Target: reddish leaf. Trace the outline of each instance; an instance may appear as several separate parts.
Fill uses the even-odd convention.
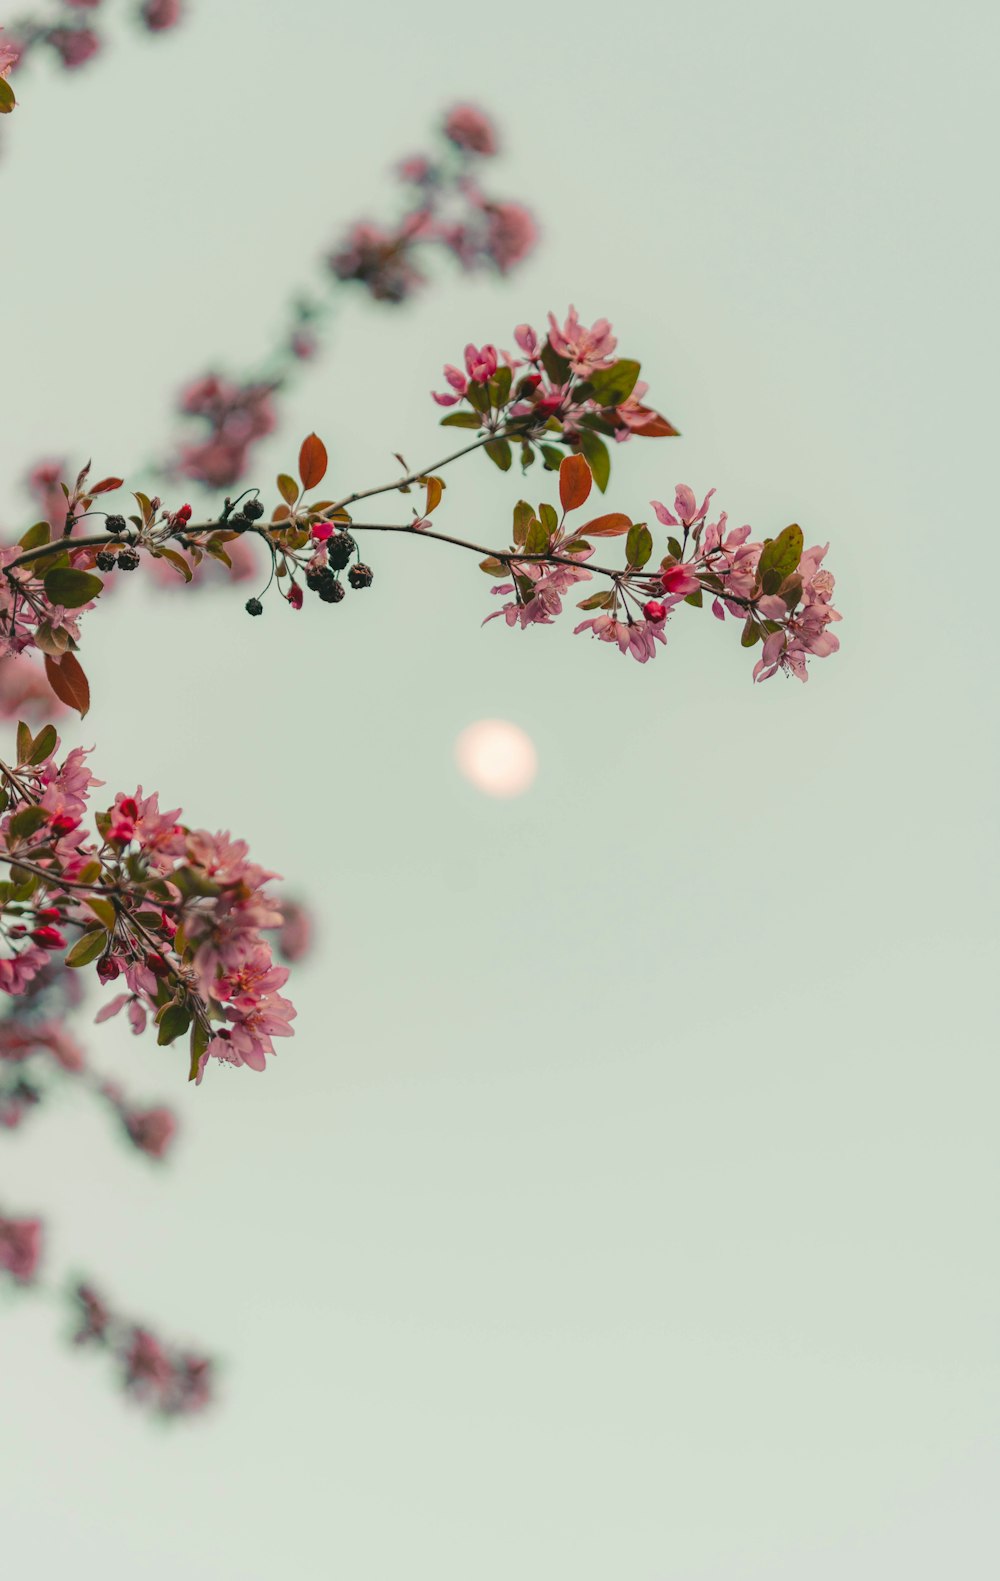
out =
[[[430,476],[424,479],[426,486],[426,493],[425,516],[429,516],[436,508],[442,497],[444,486],[443,480],[436,476]]]
[[[123,486],[123,479],[114,477],[107,477],[96,483],[88,486],[89,494],[93,496],[119,489]]]
[[[300,449],[299,460],[299,473],[304,491],[310,489],[318,485],[326,473],[328,461],[327,452],[323,442],[313,433],[304,440]]]
[[[579,535],[589,537],[610,537],[623,535],[629,532],[633,524],[627,515],[620,513],[610,513],[597,518],[583,525],[577,530]]]
[[[74,655],[68,651],[58,662],[49,655],[45,655],[45,668],[48,681],[58,699],[78,712],[82,719],[90,709],[90,690],[86,675]]]
[[[559,469],[559,479],[560,497],[564,512],[572,510],[584,504],[591,491],[593,480],[591,469],[585,457],[580,454],[571,454],[563,459]]]
[[[668,437],[679,436],[679,431],[666,419],[660,414],[650,409],[640,408],[641,411],[649,410],[649,419],[640,427],[633,427],[633,432],[640,437]]]

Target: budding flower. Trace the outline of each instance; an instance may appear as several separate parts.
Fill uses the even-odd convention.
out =
[[[68,834],[78,827],[79,820],[66,813],[54,815],[50,821],[50,830],[58,837]]]
[[[643,606],[643,613],[647,620],[655,622],[663,621],[666,617],[667,611],[664,604],[656,600],[651,600]]]
[[[115,957],[109,954],[104,954],[97,961],[97,974],[101,983],[105,984],[116,979],[120,975],[121,967]]]
[[[41,947],[48,950],[54,950],[64,948],[67,942],[64,935],[57,929],[48,925],[33,929],[31,936],[32,940]]]
[[[286,596],[287,602],[296,610],[301,610],[303,603],[303,593],[301,588],[297,583],[293,583]]]

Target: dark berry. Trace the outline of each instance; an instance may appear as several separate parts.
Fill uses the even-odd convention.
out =
[[[96,564],[98,569],[105,572],[113,571],[116,566],[116,557],[112,552],[106,551],[98,551],[96,558]]]
[[[320,599],[325,602],[334,603],[341,601],[345,595],[345,590],[343,584],[335,578],[331,577],[319,590]]]
[[[307,571],[305,575],[305,581],[308,588],[313,591],[321,592],[322,588],[334,579],[332,571],[325,567]]]
[[[116,534],[122,534],[126,529],[126,520],[121,514],[111,514],[106,517],[105,523],[105,527],[108,532]]]
[[[253,597],[246,601],[245,610],[252,616],[260,616],[264,610],[260,599]]]
[[[339,531],[328,540],[327,547],[328,561],[333,570],[341,570],[346,567],[357,546],[354,539],[348,532]]]
[[[132,571],[136,569],[141,561],[138,553],[130,547],[126,546],[119,550],[117,557],[117,568],[122,571]]]
[[[264,508],[259,501],[260,500],[252,499],[243,505],[242,510],[243,515],[249,520],[253,521],[257,520],[264,515]]]
[[[364,563],[358,562],[348,571],[348,580],[351,586],[355,590],[371,586],[373,581],[373,573],[370,567]]]

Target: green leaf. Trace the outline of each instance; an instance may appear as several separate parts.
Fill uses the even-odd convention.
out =
[[[470,381],[465,392],[465,398],[476,411],[484,415],[488,414],[490,410],[489,392],[486,386],[475,381]]]
[[[94,897],[86,899],[85,903],[102,924],[106,927],[109,932],[113,932],[117,920],[114,905],[108,900]]]
[[[541,444],[539,448],[543,457],[545,469],[558,471],[566,454],[553,445],[547,444]]]
[[[700,608],[703,606],[703,594],[700,588],[696,592],[686,595],[684,601],[693,607]]]
[[[533,465],[536,459],[535,453],[530,443],[523,441],[521,447],[520,456],[522,471],[525,471],[529,466]]]
[[[28,761],[33,745],[33,734],[28,725],[23,721],[18,722],[16,736],[16,743],[17,761],[20,766]]]
[[[495,578],[503,578],[510,574],[509,566],[494,557],[488,557],[478,564],[481,570],[485,573]]]
[[[493,406],[499,409],[507,404],[510,394],[512,379],[512,370],[507,365],[499,368],[489,384],[489,390]]]
[[[558,529],[559,521],[558,514],[553,506],[549,503],[542,503],[539,507],[539,517],[550,540],[555,535]]]
[[[614,407],[620,405],[632,393],[640,372],[640,363],[629,359],[621,359],[608,368],[596,370],[590,377],[596,398],[603,407]]]
[[[0,78],[0,114],[6,114],[12,112],[16,104],[16,99],[8,81],[4,78]]]
[[[610,454],[607,446],[597,433],[588,428],[581,431],[580,439],[582,451],[590,465],[594,480],[601,492],[605,492],[610,478],[611,463]]]
[[[552,383],[561,385],[567,382],[570,372],[570,364],[568,360],[558,354],[547,339],[541,354],[541,361],[545,371]]]
[[[592,545],[584,538],[576,538],[567,544],[564,552],[567,554],[578,554],[587,552],[592,549]]]
[[[51,754],[57,743],[58,737],[55,727],[50,724],[44,727],[35,738],[27,762],[32,766],[37,766],[43,763]]]
[[[48,572],[44,579],[45,594],[53,604],[68,608],[77,608],[99,597],[104,585],[100,577],[72,568],[58,568]]]
[[[758,573],[762,580],[768,572],[776,572],[778,576],[775,591],[782,581],[796,571],[800,561],[804,545],[804,537],[801,527],[795,523],[786,528],[773,539],[766,541],[758,562]]]
[[[512,464],[512,456],[511,447],[508,441],[504,439],[495,439],[487,442],[484,447],[486,453],[494,464],[502,471],[508,471]]]
[[[644,567],[652,555],[653,549],[652,534],[644,523],[633,524],[628,533],[626,543],[626,555],[628,564],[637,569]]]
[[[192,1017],[190,1009],[185,1006],[171,1003],[159,1014],[157,1044],[163,1046],[170,1044],[186,1032],[191,1024]]]
[[[28,551],[42,546],[50,542],[51,532],[50,525],[46,520],[35,524],[26,531],[19,541],[21,549]]]
[[[611,607],[614,601],[614,590],[605,590],[593,594],[578,603],[578,607],[584,610],[588,610]]]
[[[745,623],[741,637],[741,645],[745,648],[753,647],[761,638],[761,630],[751,617],[748,617]]]
[[[521,545],[525,543],[529,526],[535,518],[534,508],[527,501],[521,500],[515,505],[513,513],[513,535],[512,540],[515,545]]]
[[[683,548],[679,540],[671,534],[667,539],[669,553],[677,561],[681,561],[683,557]]]
[[[205,1052],[210,1042],[210,1034],[200,1020],[195,1020],[191,1028],[190,1051],[191,1056],[189,1076],[189,1080],[196,1079],[201,1058]]]
[[[106,929],[100,928],[84,933],[70,949],[65,958],[65,965],[72,968],[80,968],[93,962],[103,953],[110,941]]]
[[[536,518],[531,521],[528,531],[524,550],[530,555],[540,555],[545,554],[549,547],[550,535],[543,523]]]
[[[482,425],[480,417],[474,413],[462,411],[457,411],[449,413],[440,420],[440,426],[447,426],[468,429],[479,429]]]
[[[31,805],[22,808],[12,816],[9,826],[9,834],[18,840],[29,837],[47,823],[49,815],[44,808],[35,805]]]

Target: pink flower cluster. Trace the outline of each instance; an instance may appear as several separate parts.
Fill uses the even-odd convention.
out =
[[[275,965],[263,931],[282,927],[282,911],[267,886],[275,876],[251,861],[245,842],[181,825],[178,810],[161,811],[156,794],[117,795],[110,809],[96,815],[97,840],[83,826],[90,788],[98,783],[86,768],[86,751],[77,747],[59,764],[57,735],[50,725],[34,739],[24,726],[17,769],[2,769],[8,807],[0,825],[0,850],[25,879],[8,887],[0,926],[9,954],[0,960],[0,985],[11,994],[23,993],[53,951],[66,949],[71,934],[79,934],[66,959],[71,967],[95,961],[103,983],[121,978],[127,988],[98,1013],[101,1021],[127,1007],[133,1031],[140,1033],[152,1015],[162,1044],[191,1032],[192,1074],[201,1079],[208,1058],[261,1071],[277,1037],[291,1036],[294,1007],[279,993],[289,970]],[[163,1134],[162,1120],[147,1119],[125,1127],[151,1137]]]
[[[466,345],[463,366],[445,365],[444,376],[449,389],[431,394],[439,406],[472,408],[449,413],[441,422],[446,426],[466,427],[496,436],[498,442],[520,441],[522,465],[529,465],[537,448],[551,470],[562,460],[556,444],[584,453],[591,464],[600,487],[606,487],[611,464],[605,439],[621,443],[633,437],[669,437],[678,430],[644,401],[649,386],[638,381],[639,363],[616,357],[617,341],[606,318],[585,326],[572,306],[561,325],[552,312],[544,340],[528,323],[515,327],[514,338],[520,357],[492,346]],[[510,465],[503,449],[490,455],[500,465]]]
[[[185,477],[213,488],[228,487],[245,472],[250,446],[272,432],[276,425],[273,384],[250,381],[242,383],[211,373],[194,380],[180,396],[180,409],[186,415],[201,420],[207,430],[201,439],[182,445],[176,468]]]
[[[666,622],[682,603],[700,608],[708,595],[715,618],[737,617],[742,623],[742,646],[763,645],[753,679],[764,680],[781,670],[806,681],[808,657],[826,657],[840,646],[830,626],[841,618],[831,602],[834,576],[821,568],[827,547],[804,549],[802,530],[794,524],[772,538],[750,543],[750,527],[729,530],[725,513],[709,524],[708,509],[714,489],[700,503],[688,485],[678,485],[672,510],[659,501],[651,502],[657,521],[683,535],[667,537],[667,552],[652,571],[653,537],[647,525],[612,511],[575,526],[567,526],[567,515],[585,503],[591,492],[592,470],[583,455],[564,457],[560,467],[561,517],[550,504],[534,508],[522,500],[515,508],[511,550],[489,556],[480,567],[498,582],[491,592],[512,598],[486,621],[503,616],[508,626],[549,625],[562,611],[562,598],[574,584],[600,575],[610,585],[582,600],[580,607],[593,613],[574,628],[644,663],[655,656],[657,646],[666,645]],[[594,539],[626,537],[626,563],[620,569],[594,564]]]
[[[167,1346],[148,1328],[133,1324],[115,1314],[101,1295],[90,1284],[80,1283],[72,1292],[76,1315],[75,1344],[101,1347],[112,1357],[126,1393],[156,1414],[165,1417],[196,1414],[212,1402],[214,1389],[214,1369],[210,1360],[199,1354]]]
[[[443,129],[451,151],[460,155],[457,165],[445,159],[414,155],[401,162],[397,172],[404,183],[417,191],[419,202],[397,224],[386,227],[364,221],[354,224],[344,241],[329,255],[328,264],[336,279],[361,283],[376,300],[400,304],[427,282],[418,259],[420,253],[443,248],[468,272],[486,265],[505,275],[533,251],[539,233],[531,213],[520,203],[497,201],[484,194],[471,175],[472,161],[497,154],[498,142],[493,124],[481,110],[466,103],[449,111]]]

